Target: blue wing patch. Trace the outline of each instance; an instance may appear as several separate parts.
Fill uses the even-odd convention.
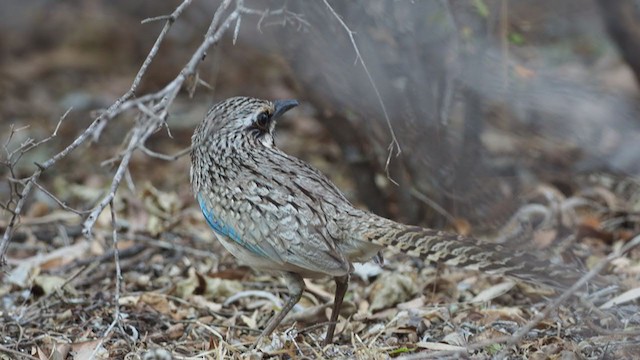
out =
[[[209,209],[200,195],[198,195],[197,199],[203,214],[209,226],[216,232],[221,235],[226,236],[246,249],[260,256],[268,256],[261,249],[241,239],[241,238],[234,229],[226,224],[220,219],[217,218],[213,212]]]

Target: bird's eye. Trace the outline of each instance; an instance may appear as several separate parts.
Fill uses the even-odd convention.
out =
[[[261,129],[264,130],[268,130],[268,125],[270,117],[270,116],[267,112],[263,112],[259,114],[258,115],[256,119],[256,126]]]

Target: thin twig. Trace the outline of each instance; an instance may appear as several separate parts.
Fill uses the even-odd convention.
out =
[[[121,271],[118,247],[117,221],[113,200],[110,203],[110,208],[112,232],[112,237],[113,255],[116,269],[115,280],[114,307],[113,321],[112,322],[103,335],[89,358],[91,360],[95,359],[96,356],[103,343],[109,336],[114,327],[120,323],[121,314],[120,311],[120,294],[122,274]]]
[[[53,200],[63,209],[70,212],[74,213],[78,215],[82,215],[88,213],[88,211],[79,210],[69,207],[67,204],[57,197],[50,192],[40,184],[39,183],[34,181],[34,185],[41,191],[48,196]]]
[[[388,114],[387,110],[380,92],[367,66],[362,57],[354,37],[354,32],[351,30],[328,2],[327,0],[323,0],[325,5],[339,22],[347,33],[351,43],[356,53],[356,58],[355,63],[360,62],[375,93],[378,101],[383,112],[392,140],[388,147],[389,153],[385,165],[385,171],[388,179],[395,184],[398,185],[396,181],[391,178],[389,171],[389,166],[394,147],[397,149],[396,156],[400,155],[402,151],[396,136]]]
[[[151,22],[162,21],[171,21],[175,20],[170,16],[172,15],[160,15],[162,16],[150,17],[152,18],[147,18],[141,21],[141,24],[146,24]]]
[[[168,155],[156,152],[147,148],[146,146],[142,145],[138,148],[148,156],[151,157],[167,161],[174,161],[184,156],[190,152],[191,148],[192,147],[188,147],[177,152],[176,154],[172,155]]]
[[[447,219],[451,224],[455,224],[456,220],[454,216],[452,215],[436,202],[421,192],[416,189],[413,186],[410,190],[410,194],[417,198],[419,200],[423,202],[432,209]]]

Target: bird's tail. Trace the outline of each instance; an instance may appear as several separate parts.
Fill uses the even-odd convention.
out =
[[[385,247],[391,247],[412,256],[438,263],[478,270],[489,274],[506,275],[537,285],[545,285],[558,289],[565,289],[574,284],[584,274],[574,267],[561,264],[555,264],[537,257],[525,251],[517,251],[508,249],[501,245],[481,241],[474,238],[435,230],[401,224],[381,217],[373,216],[359,223],[356,236],[363,240]]]

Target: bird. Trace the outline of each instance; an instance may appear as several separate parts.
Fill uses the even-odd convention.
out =
[[[339,189],[321,172],[307,163],[280,150],[276,145],[274,135],[277,121],[284,113],[300,104],[295,100],[265,100],[248,97],[232,97],[215,104],[207,113],[192,135],[190,178],[193,193],[205,219],[224,248],[242,262],[261,272],[283,275],[290,295],[282,309],[267,322],[256,343],[273,332],[300,299],[305,288],[304,278],[333,278],[337,288],[323,345],[332,344],[339,313],[355,263],[366,262],[377,257],[382,249],[391,248],[426,261],[473,269],[490,274],[506,275],[535,284],[560,289],[566,288],[580,278],[581,273],[570,267],[540,259],[527,252],[508,249],[500,245],[453,233],[399,223],[354,206]]]

